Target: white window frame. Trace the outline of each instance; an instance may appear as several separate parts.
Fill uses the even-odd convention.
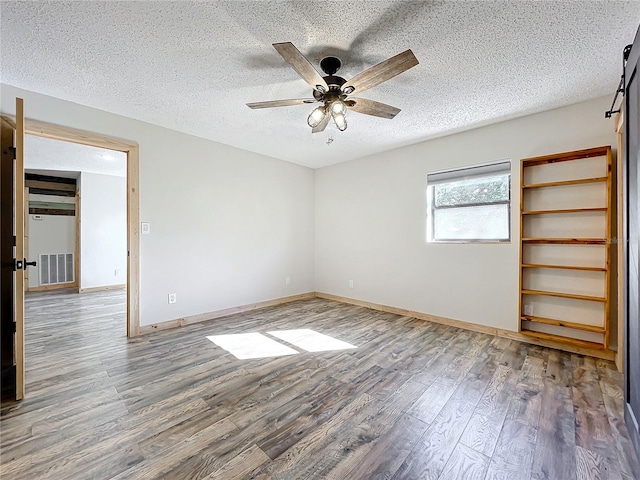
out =
[[[511,243],[511,213],[511,160],[502,160],[500,161],[432,172],[427,174],[427,243]],[[507,205],[508,238],[500,239],[435,239],[435,216],[438,209],[474,207],[488,205]],[[508,174],[508,199],[501,201],[464,204],[436,208],[434,198],[434,187],[438,185],[477,178],[486,178],[505,174]]]

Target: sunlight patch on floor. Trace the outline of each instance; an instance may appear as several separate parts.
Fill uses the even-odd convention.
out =
[[[272,357],[291,355],[298,354],[299,352],[261,334],[256,332],[250,333],[207,336],[210,341],[227,351],[239,359],[250,359]]]
[[[296,330],[268,331],[267,333],[286,342],[309,352],[314,352],[338,350],[353,349],[357,348],[356,346],[310,329],[294,329]]]

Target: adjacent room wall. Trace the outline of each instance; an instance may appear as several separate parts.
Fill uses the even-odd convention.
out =
[[[76,217],[63,215],[38,215],[43,219],[39,220],[34,220],[34,215],[28,215],[29,227],[28,226],[29,235],[29,260],[38,262],[38,268],[40,263],[40,254],[46,254],[73,253],[75,256],[75,241]],[[40,287],[39,269],[30,267],[29,276],[29,288]]]
[[[314,247],[314,173],[311,169],[124,117],[2,84],[1,112],[15,113],[15,96],[25,99],[25,117],[135,141],[140,144],[140,220],[151,224],[151,234],[141,236],[141,285],[140,296],[141,326],[194,315],[313,291]],[[177,303],[168,305],[168,293],[177,293]],[[285,277],[290,277],[291,285],[285,285]],[[213,118],[209,128],[217,128]]]
[[[610,104],[610,98],[606,97],[461,133],[316,170],[316,202],[315,283],[316,291],[514,331],[518,329],[519,227],[520,158],[599,146],[616,144],[613,122],[603,117]],[[507,244],[432,244],[426,242],[426,176],[428,172],[505,159],[512,159],[512,241]],[[353,280],[353,288],[349,288],[349,280]],[[401,114],[394,121],[402,122]]]
[[[80,289],[126,284],[127,260],[127,227],[126,204],[126,178],[122,177],[82,172],[80,180],[80,193],[81,197],[80,220],[81,264]]]

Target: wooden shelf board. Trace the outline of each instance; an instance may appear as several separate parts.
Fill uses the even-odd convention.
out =
[[[529,330],[522,330],[520,333],[526,336],[537,338],[543,340],[547,340],[556,341],[573,345],[584,348],[588,348],[592,349],[601,350],[605,349],[604,344],[566,337],[542,332],[538,332]]]
[[[583,271],[587,271],[606,272],[606,268],[598,267],[577,266],[573,265],[560,265],[538,264],[522,264],[521,267],[524,268],[536,268],[555,269],[578,270]]]
[[[607,181],[609,177],[600,177],[570,180],[561,181],[549,182],[534,184],[522,185],[522,189],[539,188],[544,188],[560,186],[564,186],[584,184],[593,183],[603,183]]]
[[[520,213],[523,215],[533,215],[556,214],[568,214],[572,213],[593,212],[606,212],[608,208],[604,207],[594,207],[592,208],[579,208],[567,209],[545,210],[523,211]]]
[[[582,324],[573,322],[534,316],[526,315],[522,315],[521,320],[525,321],[569,328],[585,331],[593,332],[598,333],[604,333],[606,328],[598,326]]]
[[[592,301],[597,302],[605,302],[606,298],[602,297],[598,297],[585,295],[574,294],[561,292],[557,292],[534,290],[522,289],[520,293],[528,295],[549,296],[580,300]]]
[[[522,238],[522,242],[532,244],[536,243],[541,244],[585,244],[604,245],[608,242],[606,238]]]
[[[522,160],[522,163],[525,168],[527,167],[567,161],[576,160],[593,157],[606,156],[609,152],[611,147],[607,146],[593,148],[561,153],[543,156],[526,158]]]

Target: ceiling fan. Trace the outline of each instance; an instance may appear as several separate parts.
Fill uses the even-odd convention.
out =
[[[253,109],[309,104],[319,102],[323,104],[312,111],[307,120],[313,133],[322,132],[327,126],[331,117],[339,130],[343,131],[347,128],[346,113],[347,109],[360,113],[389,119],[393,119],[400,111],[398,108],[368,99],[356,98],[349,98],[350,94],[362,92],[396,76],[419,63],[410,49],[392,57],[360,73],[348,81],[336,74],[342,65],[340,59],[331,56],[323,58],[319,65],[326,75],[322,76],[299,50],[290,42],[272,44],[276,50],[313,89],[313,98],[280,100],[250,103],[246,105]]]

